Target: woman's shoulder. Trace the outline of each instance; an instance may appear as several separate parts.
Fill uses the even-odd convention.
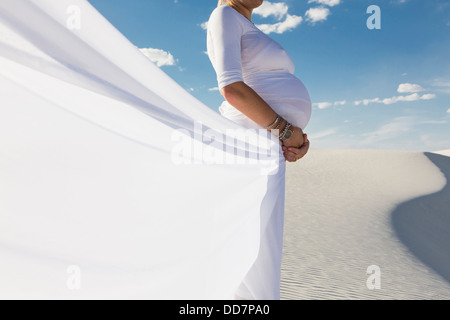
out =
[[[227,5],[223,5],[214,9],[211,15],[210,19],[220,19],[233,20],[237,20],[241,21],[239,15],[241,14],[234,9]]]
[[[230,14],[234,12],[238,13],[237,12],[237,11],[229,6],[230,5],[222,5],[217,7],[213,10],[212,14]]]
[[[214,9],[212,13],[208,22],[208,29],[213,28],[222,28],[226,26],[228,30],[240,30],[240,33],[243,34],[249,31],[249,26],[246,18],[237,11],[231,7],[227,5],[223,5]]]

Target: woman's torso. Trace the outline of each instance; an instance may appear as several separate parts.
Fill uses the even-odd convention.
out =
[[[306,88],[300,79],[294,76],[295,66],[291,58],[282,46],[265,34],[241,14],[229,6],[223,6],[215,10],[231,10],[238,20],[242,27],[241,46],[242,75],[245,83],[254,90],[277,112],[295,125],[304,129],[309,121],[311,114],[311,104],[310,97]],[[230,118],[243,119],[244,116],[237,110],[225,101],[220,108],[220,112],[225,116]],[[210,34],[208,34],[208,53],[214,66],[214,51],[211,47],[212,40]]]

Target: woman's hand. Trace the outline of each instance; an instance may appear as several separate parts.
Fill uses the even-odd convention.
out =
[[[287,146],[283,143],[282,149],[285,157],[286,161],[291,162],[295,162],[300,159],[304,157],[308,152],[309,151],[310,143],[308,139],[306,134],[303,134],[303,138],[304,144],[300,147],[295,147]],[[289,139],[284,142],[291,140]]]
[[[304,136],[304,134],[301,128],[295,127],[293,129],[293,135],[288,139],[283,141],[283,146],[290,147],[294,147],[298,148],[302,146],[303,145],[305,141]]]

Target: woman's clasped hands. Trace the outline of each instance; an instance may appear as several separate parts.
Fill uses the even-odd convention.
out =
[[[283,141],[282,148],[284,156],[286,161],[291,162],[295,162],[304,157],[309,151],[310,143],[308,139],[307,134],[304,134],[302,128],[294,127],[293,134],[289,139]]]

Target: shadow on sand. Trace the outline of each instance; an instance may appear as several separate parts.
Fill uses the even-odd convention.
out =
[[[443,173],[447,180],[447,184],[440,192],[414,199],[400,205],[392,212],[392,222],[394,230],[401,241],[407,246],[409,250],[425,264],[433,269],[450,283],[450,174],[450,157],[440,155],[431,153],[424,153]]]

